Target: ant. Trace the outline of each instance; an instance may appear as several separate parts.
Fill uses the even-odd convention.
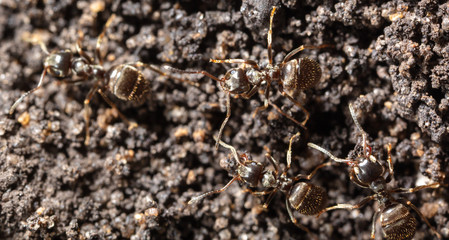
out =
[[[387,184],[392,180],[394,173],[391,155],[391,144],[388,145],[388,171],[372,154],[372,148],[368,145],[367,140],[368,135],[362,128],[357,120],[353,106],[349,103],[349,109],[354,122],[362,136],[363,149],[355,158],[345,159],[337,158],[328,151],[312,143],[308,143],[308,146],[322,152],[336,162],[340,162],[347,163],[350,168],[349,170],[350,180],[357,185],[363,188],[368,188],[372,190],[374,194],[365,198],[355,205],[349,204],[339,204],[327,208],[318,213],[318,216],[327,211],[338,209],[357,209],[374,199],[379,203],[380,207],[373,216],[372,224],[371,239],[375,239],[375,224],[379,215],[382,228],[383,234],[387,239],[397,240],[402,239],[412,239],[416,231],[416,227],[417,221],[411,214],[407,206],[413,209],[430,228],[432,232],[441,240],[440,235],[430,224],[417,207],[407,200],[394,198],[390,193],[411,193],[428,188],[438,188],[441,183],[436,183],[410,188],[388,188]]]
[[[242,64],[242,67],[232,68],[227,71],[223,78],[219,79],[206,71],[202,70],[182,70],[167,66],[163,66],[167,70],[180,73],[195,74],[202,74],[220,83],[222,90],[227,94],[226,103],[227,113],[219,131],[215,147],[217,149],[224,129],[231,115],[231,111],[230,98],[231,94],[248,99],[252,97],[262,85],[266,85],[264,92],[265,96],[264,105],[257,108],[253,114],[253,118],[261,110],[265,110],[269,104],[275,108],[279,113],[288,118],[295,123],[305,129],[305,126],[309,118],[309,112],[296,100],[285,91],[300,90],[305,90],[310,88],[317,84],[321,77],[322,73],[319,63],[308,58],[304,58],[292,59],[293,56],[304,49],[311,49],[328,47],[328,45],[312,46],[307,46],[303,45],[293,50],[286,55],[281,63],[273,64],[272,41],[272,25],[276,7],[273,7],[271,12],[269,28],[267,38],[269,63],[265,68],[261,68],[255,61],[242,59],[226,59],[222,60],[210,59],[210,62],[217,63],[233,63]],[[270,87],[273,82],[278,82],[281,94],[286,97],[302,110],[305,115],[305,119],[300,123],[292,117],[288,115],[277,106],[269,101]]]
[[[42,50],[47,56],[44,61],[44,69],[42,73],[37,87],[23,94],[11,107],[8,114],[11,116],[18,105],[29,95],[42,87],[43,80],[47,73],[56,78],[69,78],[72,74],[80,78],[75,80],[66,80],[63,82],[70,83],[84,82],[92,78],[94,83],[88,94],[84,101],[84,113],[86,137],[84,142],[87,146],[90,141],[89,125],[90,113],[89,104],[95,92],[98,92],[107,103],[118,112],[123,121],[129,125],[129,130],[137,126],[137,124],[129,121],[118,109],[114,103],[107,97],[106,92],[110,92],[118,98],[125,101],[141,101],[150,91],[150,81],[144,78],[143,73],[137,68],[142,67],[147,68],[163,76],[169,76],[177,80],[186,82],[195,86],[198,85],[187,80],[179,79],[161,71],[156,67],[139,61],[130,63],[115,65],[108,69],[103,68],[103,58],[100,52],[100,47],[107,29],[116,16],[112,14],[107,21],[102,31],[97,39],[94,58],[90,57],[82,48],[82,42],[85,34],[80,30],[78,31],[79,37],[76,43],[76,52],[79,56],[75,57],[73,52],[69,49],[54,51],[50,53],[44,43],[40,40],[28,40],[33,43],[39,44]],[[99,63],[95,63],[97,59]]]
[[[269,195],[263,206],[266,209],[277,191],[283,192],[286,197],[286,207],[291,220],[295,225],[310,234],[310,232],[308,228],[300,224],[294,216],[293,211],[295,210],[304,215],[314,215],[320,212],[325,207],[328,197],[326,191],[322,188],[308,182],[316,173],[320,168],[331,165],[333,162],[327,162],[316,167],[309,175],[299,174],[294,177],[288,177],[287,173],[291,165],[292,143],[295,138],[301,135],[299,132],[290,138],[289,148],[286,156],[287,165],[281,173],[279,164],[271,155],[269,149],[265,156],[275,169],[267,169],[267,165],[252,160],[251,156],[245,153],[239,154],[235,148],[217,139],[218,143],[232,152],[232,157],[227,158],[220,161],[220,165],[233,177],[225,186],[220,189],[207,192],[192,198],[187,204],[195,204],[209,195],[220,193],[224,191],[236,180],[250,187],[246,191],[258,196]],[[254,191],[250,188],[256,188],[261,187],[264,191]]]

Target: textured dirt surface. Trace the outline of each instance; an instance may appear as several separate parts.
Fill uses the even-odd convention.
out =
[[[448,172],[449,114],[449,5],[444,1],[366,1],[326,2],[288,0],[254,1],[114,1],[22,1],[4,0],[0,4],[0,237],[15,239],[190,239],[308,239],[312,237],[291,223],[285,205],[285,195],[278,193],[266,211],[259,208],[266,200],[241,191],[245,187],[235,183],[226,191],[192,206],[186,204],[193,196],[224,186],[231,178],[218,163],[230,153],[224,148],[214,149],[214,138],[225,116],[225,95],[218,84],[209,78],[193,75],[183,77],[200,82],[199,88],[164,77],[148,70],[142,72],[151,82],[152,93],[141,103],[127,103],[110,96],[124,114],[140,126],[131,130],[98,94],[91,100],[91,142],[85,146],[83,101],[93,83],[65,84],[50,76],[45,79],[43,87],[20,104],[12,116],[8,117],[9,108],[20,95],[36,86],[43,69],[44,52],[26,39],[41,39],[50,50],[70,49],[74,51],[79,29],[85,33],[83,48],[92,56],[97,38],[109,16],[114,12],[118,16],[108,29],[102,50],[106,55],[105,67],[138,60],[159,66],[165,64],[182,69],[202,69],[221,77],[232,65],[210,63],[209,59],[241,58],[255,60],[263,67],[268,63],[266,36],[271,8],[277,5],[273,33],[274,60],[279,63],[288,52],[302,44],[313,45],[330,44],[334,47],[302,51],[298,56],[312,58],[320,63],[323,73],[320,83],[313,89],[293,94],[311,113],[307,134],[293,144],[293,164],[290,175],[309,172],[315,166],[330,159],[305,146],[310,141],[326,148],[339,157],[346,157],[357,141],[357,132],[348,111],[348,103],[353,102],[361,124],[370,136],[375,155],[386,160],[386,145],[391,142],[395,174],[391,186],[410,187],[443,180]],[[264,145],[271,149],[274,157],[284,165],[289,137],[302,129],[270,107],[253,118],[251,112],[263,103],[263,96],[257,94],[249,100],[232,98],[232,114],[222,139],[239,150],[250,152],[255,160],[264,161]],[[354,211],[338,210],[323,214],[320,218],[295,216],[321,239],[368,239],[373,215],[378,206],[374,201]],[[338,203],[356,203],[370,194],[349,181],[346,166],[323,168],[311,181],[327,189],[331,205]],[[444,187],[436,190],[429,189],[403,196],[416,205],[445,239],[449,239],[449,193]],[[280,93],[275,83],[270,100],[299,121],[305,115]],[[435,239],[427,225],[419,218],[415,239]],[[376,238],[383,239],[379,230]]]

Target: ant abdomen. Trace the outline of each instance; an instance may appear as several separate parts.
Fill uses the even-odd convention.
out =
[[[393,203],[385,208],[382,212],[380,218],[382,229],[384,234],[387,239],[396,240],[400,239],[405,240],[412,239],[415,233],[416,229],[417,222],[415,218],[411,215],[409,209],[405,205],[398,203]]]
[[[48,55],[45,60],[44,63],[44,68],[46,68],[49,74],[55,77],[67,77],[71,74],[71,70],[72,60],[73,55],[70,51],[66,50],[55,52],[53,53]]]
[[[322,73],[319,63],[315,61],[308,58],[300,58],[291,60],[285,63],[285,65],[281,68],[280,79],[284,88],[290,90],[301,90],[308,89],[312,87],[317,84],[321,77]]]
[[[326,191],[322,188],[318,186],[305,182],[298,182],[291,189],[289,194],[288,201],[292,208],[296,209],[300,213],[306,215],[314,215],[320,212],[326,206],[328,197]]]
[[[148,93],[150,89],[150,82],[146,80],[141,72],[136,68],[131,65],[127,64],[121,64],[110,69],[106,74],[106,80],[108,83],[109,90],[118,98],[122,100],[129,101],[138,101],[144,97]]]

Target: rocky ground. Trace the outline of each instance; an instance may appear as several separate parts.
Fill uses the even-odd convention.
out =
[[[348,103],[353,102],[359,121],[368,134],[376,158],[386,159],[386,145],[391,142],[396,179],[388,186],[411,187],[445,179],[449,161],[449,5],[444,1],[301,1],[294,0],[244,1],[225,0],[213,1],[123,1],[100,0],[90,1],[24,1],[0,0],[0,194],[0,237],[11,239],[262,239],[308,239],[313,237],[291,223],[285,204],[285,196],[279,192],[265,211],[260,206],[266,200],[242,191],[245,187],[235,183],[226,191],[191,206],[186,205],[191,197],[223,186],[232,178],[219,165],[230,151],[221,147],[216,152],[213,136],[217,134],[226,112],[226,96],[216,81],[200,75],[179,75],[199,83],[198,87],[167,78],[147,69],[141,71],[151,83],[151,94],[140,103],[124,102],[107,93],[123,114],[139,126],[131,130],[97,93],[91,103],[90,144],[84,146],[85,134],[83,102],[94,83],[68,84],[49,76],[44,79],[43,87],[20,103],[12,116],[8,116],[9,107],[23,94],[37,85],[46,55],[39,46],[29,42],[40,39],[51,50],[71,49],[74,53],[79,29],[84,33],[83,47],[88,54],[93,55],[97,38],[111,14],[117,15],[107,31],[100,51],[105,54],[104,68],[108,69],[115,65],[138,60],[158,66],[165,64],[181,69],[203,69],[220,78],[233,65],[210,63],[208,59],[242,58],[257,61],[262,67],[268,64],[266,35],[272,6],[277,6],[273,29],[274,62],[280,62],[287,53],[302,44],[318,46],[326,43],[332,47],[301,51],[298,56],[316,60],[322,67],[322,80],[312,89],[292,93],[312,114],[305,131],[270,107],[253,118],[252,112],[264,102],[261,93],[250,99],[232,99],[232,115],[224,132],[223,141],[251,154],[256,161],[265,161],[265,145],[284,167],[289,138],[298,131],[302,132],[301,140],[293,143],[293,165],[288,174],[308,173],[319,164],[330,160],[324,155],[305,146],[309,140],[345,158],[357,142],[357,132],[348,110]],[[319,218],[296,215],[297,219],[321,239],[368,239],[373,215],[378,206],[374,201],[354,211],[337,210],[323,214]],[[311,182],[328,190],[330,206],[337,203],[356,203],[370,194],[349,181],[346,167],[337,165],[320,170]],[[418,207],[445,239],[449,238],[449,196],[445,187],[402,195]],[[300,122],[304,117],[304,113],[280,93],[277,84],[273,84],[270,100]],[[416,239],[434,239],[429,227],[415,214],[418,221]],[[379,228],[377,238],[382,239]]]

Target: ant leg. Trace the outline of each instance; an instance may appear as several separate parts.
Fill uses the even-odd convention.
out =
[[[117,110],[118,113],[120,117],[128,126],[128,130],[130,130],[135,128],[139,125],[137,123],[129,121],[124,114],[123,115],[114,103],[113,103],[101,89],[98,89],[98,92],[108,104],[109,105],[114,109]]]
[[[263,205],[263,208],[266,209],[268,208],[268,206],[271,202],[274,196],[278,189],[274,189],[268,197],[266,201]]]
[[[215,63],[229,63],[246,64],[251,65],[253,67],[257,69],[261,69],[260,68],[256,62],[252,60],[236,59],[224,59],[220,60],[216,59],[211,59],[208,61]]]
[[[90,114],[91,110],[89,106],[91,100],[94,94],[99,88],[99,82],[97,81],[93,87],[90,90],[84,101],[84,115],[86,127],[85,126],[86,135],[84,144],[87,146],[90,142],[90,133],[89,129],[90,123]]]
[[[138,62],[128,64],[137,67],[144,67],[149,69],[163,76],[165,76],[181,82],[185,82],[193,86],[198,87],[199,87],[199,83],[184,79],[178,78],[162,71],[157,67],[153,65],[149,64],[146,64],[142,62],[138,61]]]
[[[370,239],[375,239],[375,235],[376,227],[375,229],[376,222],[380,212],[380,209],[378,209],[375,213],[372,220],[371,233]]]
[[[41,75],[38,85],[33,89],[25,93],[17,100],[15,102],[11,107],[9,111],[9,115],[12,115],[14,111],[18,104],[22,102],[24,98],[25,98],[29,95],[34,92],[41,87],[43,80],[47,72],[48,68],[44,68],[44,69]]]
[[[373,195],[366,197],[359,202],[359,203],[354,205],[350,204],[338,204],[334,206],[329,207],[324,209],[317,214],[317,218],[322,214],[325,212],[336,209],[346,209],[350,210],[359,208],[363,206],[367,203],[372,200],[377,196],[375,194]]]
[[[391,151],[392,147],[390,142],[388,145],[388,160],[389,174],[386,178],[386,183],[389,183],[392,179],[394,175],[394,171],[392,161],[391,155]]]
[[[268,151],[265,155],[265,156],[270,162],[273,166],[275,170],[275,174],[277,177],[277,175],[279,171],[279,165],[277,161],[273,158],[269,152]]]
[[[66,84],[75,84],[80,82],[84,82],[88,79],[86,78],[80,78],[82,79],[68,80],[67,79],[59,80],[59,81]]]
[[[114,14],[112,14],[109,18],[105,24],[103,29],[99,36],[98,36],[96,45],[95,54],[96,58],[98,58],[99,64],[99,65],[103,65],[103,59],[100,52],[100,47],[103,39],[105,35],[107,29],[115,18],[117,16]]]
[[[288,201],[288,198],[286,198],[286,207],[291,220],[293,224],[297,225],[296,226],[309,234],[312,234],[308,228],[299,223],[295,217],[294,216],[292,210]],[[315,234],[313,235],[315,239],[318,239],[315,235]]]
[[[316,173],[319,169],[324,167],[332,165],[332,162],[328,162],[326,163],[321,164],[316,167],[315,168],[310,174],[306,175],[302,174],[298,174],[298,175],[292,178],[294,182],[302,179],[306,180],[310,180]]]
[[[299,126],[306,130],[307,128],[295,119],[287,114],[276,105],[274,103],[268,102],[269,104],[270,105],[277,110],[280,114],[289,119]]]
[[[432,183],[430,184],[424,185],[412,188],[398,188],[390,190],[389,192],[396,193],[413,193],[419,191],[423,189],[430,188],[438,188],[442,185],[439,183]]]
[[[264,105],[259,107],[257,107],[252,116],[254,119],[258,112],[258,111],[262,111],[268,108],[269,102],[269,95],[270,91],[269,91],[271,84],[271,82],[269,81],[267,81],[267,85],[265,89],[265,94]]]
[[[329,47],[333,47],[333,45],[329,44],[321,44],[323,45],[316,46],[302,45],[295,49],[294,49],[287,54],[284,58],[284,59],[281,64],[284,64],[290,60],[293,56],[299,52],[304,50],[307,49],[317,49]]]
[[[303,111],[305,115],[305,120],[299,125],[302,125],[304,127],[308,120],[310,115],[308,111],[297,101],[292,97],[282,90],[281,89],[281,94],[286,97],[291,101]]]
[[[405,201],[402,199],[400,201],[406,204],[414,210],[420,217],[428,226],[431,230],[431,231],[438,239],[442,239],[441,235],[437,232],[435,228],[431,225],[427,219],[419,210],[416,206],[409,201]]]
[[[188,203],[189,205],[194,204],[195,204],[206,197],[210,195],[220,193],[226,190],[233,182],[239,178],[240,177],[236,176],[232,178],[225,186],[220,189],[207,192],[200,195],[192,198]]]
[[[223,130],[227,123],[231,115],[230,95],[229,91],[227,94],[227,95],[226,102],[227,111],[226,116],[220,128],[217,138],[215,146],[216,149],[218,149],[219,141],[219,139],[220,141],[223,133]]]
[[[248,192],[252,194],[252,195],[261,196],[266,195],[272,193],[273,193],[274,189],[262,191],[252,191],[252,190],[247,188],[247,189],[242,190],[245,192]]]
[[[278,176],[279,168],[280,168],[278,163],[271,155],[269,151],[268,147],[267,148],[266,148],[268,151],[265,155],[267,159],[268,158],[271,164],[274,166],[275,170],[275,175]],[[274,189],[272,189],[270,194],[263,206],[264,209],[268,208],[268,206],[273,198],[278,189],[276,188]],[[270,191],[270,190],[265,191],[268,192]]]
[[[202,70],[183,70],[172,67],[167,65],[163,65],[162,67],[169,71],[180,73],[193,74],[202,74],[214,80],[219,82],[223,82],[223,80],[221,80],[211,74],[206,71]]]
[[[93,63],[93,59],[85,52],[83,51],[82,46],[82,42],[84,38],[84,33],[80,30],[78,30],[78,34],[79,36],[76,43],[76,49],[77,53],[85,59],[88,63],[88,64],[92,64]]]
[[[220,140],[216,137],[214,135],[214,138],[216,141],[217,142],[224,147],[230,149],[234,157],[239,164],[244,165],[244,164],[240,159],[236,150],[233,146],[227,144]]]
[[[245,99],[249,99],[256,93],[259,88],[259,85],[255,85],[255,87],[254,85],[248,93],[244,93],[239,96],[243,97]]]

